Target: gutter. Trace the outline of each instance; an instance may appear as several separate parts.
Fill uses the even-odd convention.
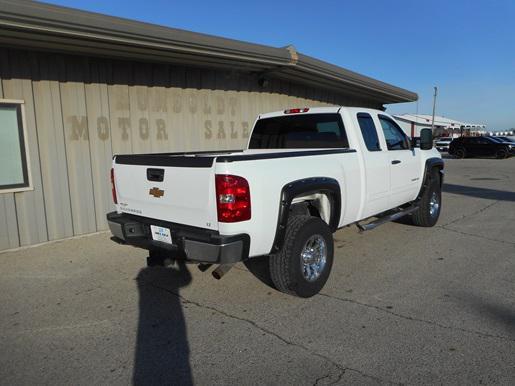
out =
[[[366,89],[375,92],[386,94],[400,99],[406,101],[414,101],[418,100],[418,95],[412,92],[380,81],[357,73],[317,59],[297,52],[294,46],[291,45],[286,47],[290,54],[290,64],[298,71],[311,74],[328,79]]]

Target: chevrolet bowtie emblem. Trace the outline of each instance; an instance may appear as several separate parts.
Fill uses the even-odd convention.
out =
[[[149,195],[151,195],[157,198],[159,198],[163,196],[164,194],[164,190],[162,190],[157,187],[154,187],[149,190]]]

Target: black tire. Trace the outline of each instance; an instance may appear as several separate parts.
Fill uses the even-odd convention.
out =
[[[332,267],[334,250],[332,232],[326,223],[318,217],[308,216],[291,216],[288,222],[283,246],[279,252],[270,256],[269,262],[270,266],[270,275],[276,289],[282,292],[305,298],[316,295],[323,287],[327,281]],[[325,263],[321,269],[318,276],[310,281],[304,275],[304,267],[301,253],[308,242],[313,242],[324,243],[325,249]]]
[[[461,159],[465,158],[466,156],[466,150],[463,148],[458,148],[454,153],[455,157]]]
[[[499,149],[496,153],[496,158],[500,159],[504,159],[507,158],[508,154],[508,151],[504,149]]]
[[[418,226],[427,227],[432,227],[437,223],[441,210],[442,205],[441,200],[441,192],[440,175],[438,170],[434,169],[431,173],[429,184],[419,201],[419,207],[417,211],[413,213],[412,218],[414,224]],[[438,205],[435,212],[435,205],[432,205],[432,200],[436,199]]]

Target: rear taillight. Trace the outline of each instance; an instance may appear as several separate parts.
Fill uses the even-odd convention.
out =
[[[111,168],[110,175],[112,191],[112,197],[114,204],[117,204],[117,198],[115,184],[114,172],[114,168]]]
[[[251,211],[250,192],[248,183],[246,179],[238,176],[230,175],[216,175],[215,179],[216,187],[216,193],[218,220],[220,222],[230,223],[248,220],[251,218]]]
[[[309,111],[309,108],[292,108],[294,109],[289,109],[284,111],[284,114],[291,114],[304,113]]]

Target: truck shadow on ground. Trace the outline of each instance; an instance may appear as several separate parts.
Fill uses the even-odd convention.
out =
[[[515,192],[497,190],[495,189],[483,188],[467,186],[452,184],[444,183],[442,190],[443,192],[461,195],[492,200],[507,201],[515,202]]]
[[[185,321],[180,299],[177,295],[182,287],[188,286],[192,282],[192,277],[185,264],[181,263],[173,267],[148,267],[141,270],[136,279],[139,292],[139,316],[133,375],[133,383],[137,385],[158,384],[174,384],[189,385],[193,384],[189,359],[189,348]]]
[[[270,272],[269,263],[269,256],[258,256],[260,257],[255,257],[251,259],[244,261],[245,266],[251,274],[263,283],[272,289],[276,289],[276,288],[272,281]]]

